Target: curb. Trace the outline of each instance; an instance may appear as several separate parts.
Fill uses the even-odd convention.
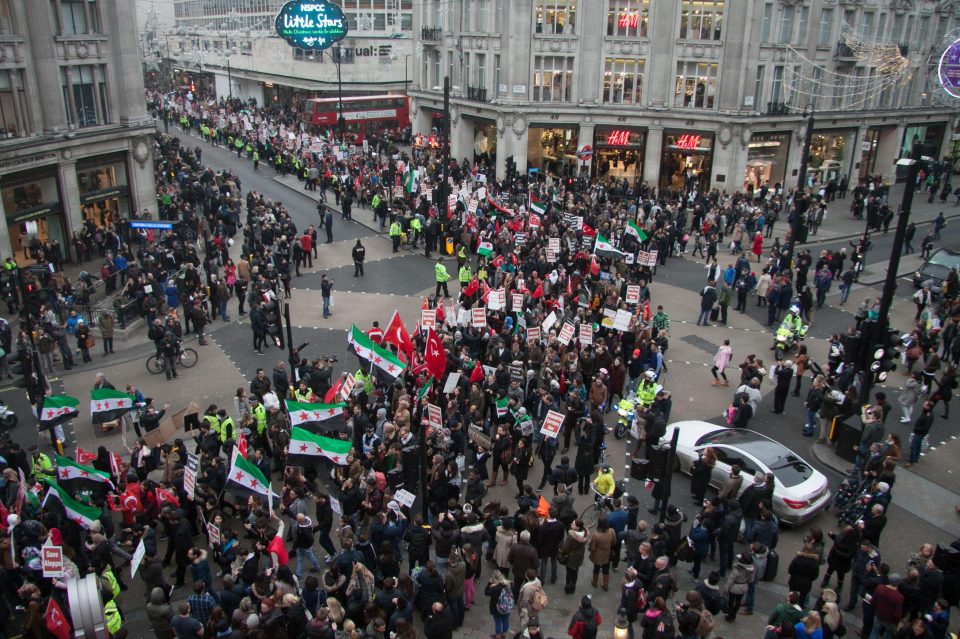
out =
[[[850,464],[834,453],[831,446],[814,442],[811,447],[811,451],[814,457],[821,463],[842,476],[846,476],[850,468]]]

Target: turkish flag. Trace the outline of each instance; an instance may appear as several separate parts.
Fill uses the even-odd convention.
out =
[[[484,380],[485,376],[481,363],[478,361],[471,372],[469,379],[470,383],[479,383]]]
[[[337,399],[341,388],[345,378],[342,374],[333,385],[326,393],[324,397],[324,404],[331,404],[338,403]]]
[[[428,332],[424,356],[424,360],[428,370],[433,377],[439,381],[443,376],[445,372],[447,363],[446,354],[441,339],[431,327]]]
[[[492,289],[487,285],[486,280],[482,284],[482,291],[481,300],[485,305],[488,301],[488,297]]]
[[[585,223],[584,223],[582,227],[582,234],[588,237],[592,237],[596,235],[596,231],[591,227]]]
[[[122,478],[122,460],[118,453],[111,452],[110,454],[111,472],[118,480]]]
[[[157,487],[156,490],[157,503],[161,506],[166,504],[170,504],[176,507],[180,507],[179,499],[171,492],[165,489]]]
[[[536,287],[532,294],[532,299],[538,299],[544,296],[544,294],[542,282],[538,282]]]
[[[78,446],[76,453],[76,461],[78,464],[85,465],[89,464],[96,460],[97,456],[95,453],[90,453],[85,451]]]
[[[468,298],[473,296],[479,289],[479,282],[477,277],[474,277],[472,280],[463,291],[463,294]]]
[[[244,434],[240,431],[237,441],[237,446],[238,454],[244,458],[244,459],[248,459],[248,443]]]
[[[48,603],[47,609],[44,616],[46,626],[49,632],[59,639],[70,639],[72,630],[60,606],[52,596]]]
[[[599,264],[595,256],[592,256],[590,264],[589,271],[592,276],[597,277],[599,276],[600,270]]]
[[[389,324],[385,330],[382,342],[386,344],[393,344],[405,355],[405,359],[408,363],[412,358],[414,347],[411,337],[404,325],[397,311],[395,310]]]
[[[495,259],[491,261],[491,266],[494,268],[500,268],[504,264],[505,260],[504,256],[498,255]]]

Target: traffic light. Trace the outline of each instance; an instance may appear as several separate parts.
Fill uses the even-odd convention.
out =
[[[285,346],[283,328],[281,317],[281,302],[272,299],[264,303],[262,309],[267,327],[267,333],[274,343],[277,348],[283,349]]]
[[[516,164],[512,155],[505,158],[505,168],[506,178],[508,182],[512,182],[515,178],[516,172]]]
[[[897,348],[901,341],[897,330],[892,328],[881,329],[879,334],[880,338],[873,347],[870,371],[875,375],[876,382],[884,382],[892,371],[896,369],[897,363],[900,357],[900,352]]]

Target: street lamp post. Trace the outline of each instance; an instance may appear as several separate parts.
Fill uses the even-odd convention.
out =
[[[345,148],[345,120],[343,114],[342,75],[341,73],[342,55],[342,49],[339,43],[336,47],[335,61],[337,70],[338,96],[338,126],[341,148]]]
[[[442,161],[441,182],[439,190],[440,200],[437,204],[440,220],[440,248],[441,254],[445,251],[446,245],[445,231],[447,218],[448,182],[448,177],[450,158],[451,129],[450,112],[450,100],[451,82],[449,76],[445,76],[443,86],[443,124],[441,132],[442,140]]]
[[[794,199],[794,208],[791,223],[791,234],[790,253],[792,257],[797,244],[801,242],[805,227],[802,218],[806,211],[809,203],[802,197],[805,193],[807,173],[814,123],[814,108],[812,103],[808,103],[804,108],[803,115],[807,122],[798,177],[797,190]]]

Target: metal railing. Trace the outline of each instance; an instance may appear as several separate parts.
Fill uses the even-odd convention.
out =
[[[487,93],[486,88],[479,87],[475,87],[467,86],[467,99],[475,101],[486,102],[487,100]]]
[[[789,114],[789,110],[786,103],[782,102],[768,102],[767,105],[766,115],[785,115]]]
[[[432,41],[434,42],[442,40],[443,30],[439,27],[421,27],[421,39],[424,41]]]

